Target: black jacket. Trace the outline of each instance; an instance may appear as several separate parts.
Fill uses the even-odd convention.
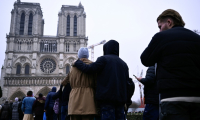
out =
[[[58,98],[59,98],[59,105],[63,106],[68,105],[69,97],[69,95],[71,91],[71,87],[69,83],[64,87],[64,90],[63,87],[63,85],[60,85],[60,88],[58,92],[57,90],[57,92],[53,97],[54,100]],[[63,90],[62,92],[62,88]]]
[[[157,88],[157,83],[155,73],[155,68],[156,67],[152,66],[148,68],[146,74],[145,78],[142,78],[140,81],[144,86],[145,103],[146,104],[157,104],[158,106],[159,102],[159,94]]]
[[[200,92],[198,92],[200,87],[200,36],[192,31],[189,30],[182,27],[176,26],[172,28],[171,29],[160,32],[154,35],[151,41],[148,46],[144,51],[141,56],[141,60],[144,66],[151,66],[157,63],[157,76],[159,92],[161,93],[161,99],[163,98],[176,97],[186,97],[193,96],[200,97]]]
[[[10,104],[6,103],[2,106],[1,113],[1,119],[5,120],[9,120],[9,118],[11,115],[11,111]]]
[[[39,115],[37,116],[42,115],[43,115],[44,111],[45,99],[44,97],[40,97],[36,98],[36,99],[33,104],[32,109],[32,110],[35,114],[36,116]]]
[[[82,61],[78,60],[75,62],[75,66],[82,71],[86,73],[97,73],[97,79],[96,96],[96,100],[101,102],[112,103],[125,103],[127,100],[127,81],[129,78],[128,67],[126,63],[121,59],[119,57],[119,44],[118,42],[114,40],[110,40],[103,46],[104,54],[104,56],[99,57],[95,62],[89,65],[84,64]]]

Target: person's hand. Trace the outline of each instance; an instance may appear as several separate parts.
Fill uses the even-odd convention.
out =
[[[139,82],[142,78],[143,77],[139,77],[139,78],[134,75],[133,75]]]
[[[141,77],[137,78],[135,78],[139,81],[143,78]]]

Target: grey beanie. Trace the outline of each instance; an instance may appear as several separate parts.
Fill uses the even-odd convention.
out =
[[[81,47],[78,52],[78,58],[88,58],[89,56],[88,48],[84,47]]]

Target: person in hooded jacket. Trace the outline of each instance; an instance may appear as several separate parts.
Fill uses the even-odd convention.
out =
[[[1,115],[1,120],[9,120],[9,116],[11,115],[11,110],[10,105],[7,100],[3,106],[2,104]]]
[[[44,107],[45,103],[45,97],[44,99],[43,94],[40,93],[38,99],[37,97],[35,101],[34,101],[32,109],[35,114],[35,116],[34,120],[43,120]]]
[[[12,120],[19,120],[18,106],[19,102],[18,103],[18,98],[16,96],[15,101],[12,106]]]
[[[57,118],[57,116],[54,111],[53,108],[55,101],[55,99],[54,101],[52,97],[56,94],[56,87],[52,87],[52,89],[48,94],[46,98],[44,109],[45,112],[46,110],[47,120],[56,120]]]
[[[125,118],[124,111],[124,106],[127,101],[127,82],[129,78],[128,66],[127,65],[119,56],[119,44],[118,42],[114,40],[109,40],[103,47],[104,55],[98,58],[94,63],[90,64],[86,64],[82,61],[81,60],[77,60],[74,65],[76,67],[80,70],[86,73],[94,74],[97,73],[96,95],[96,100],[97,100],[101,110],[101,119],[104,120],[116,120],[123,119]]]

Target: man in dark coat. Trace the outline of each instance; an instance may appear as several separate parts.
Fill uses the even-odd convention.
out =
[[[7,100],[3,106],[2,104],[1,115],[1,120],[9,120],[9,118],[11,115],[11,110],[10,105]]]
[[[68,109],[69,95],[71,91],[71,87],[69,83],[67,83],[64,81],[63,81],[60,86],[59,92],[58,90],[57,92],[53,97],[54,101],[55,100],[58,98],[59,98],[59,115],[61,115],[61,120],[69,120],[70,118],[68,115]]]
[[[32,109],[35,114],[35,116],[34,120],[43,120],[44,109],[45,101],[45,97],[44,99],[43,94],[40,93],[38,99],[37,97],[35,101],[34,101]]]
[[[192,31],[185,28],[184,27],[185,24],[180,15],[177,11],[171,9],[165,10],[157,19],[159,29],[160,27],[160,32],[154,35],[151,41],[148,46],[144,51],[141,56],[141,60],[144,66],[151,66],[157,63],[157,71],[156,75],[158,82],[158,88],[161,95],[161,114],[164,120],[186,120],[193,119],[200,120],[200,92],[198,92],[200,87],[200,36]]]
[[[84,72],[87,73],[93,73],[93,74],[97,73],[97,78],[96,95],[96,99],[100,105],[101,111],[101,118],[102,120],[111,119],[124,119],[124,106],[127,101],[127,82],[129,78],[128,67],[126,63],[121,59],[119,57],[119,44],[118,42],[114,40],[109,40],[103,47],[104,55],[100,57],[93,63],[89,65],[85,64],[80,60],[77,60],[74,65],[79,69]]]
[[[136,76],[136,79],[144,85],[144,92],[145,102],[146,106],[145,104],[145,109],[143,115],[143,120],[158,120],[159,118],[159,94],[157,90],[157,83],[155,73],[155,66],[150,66],[147,71],[146,76],[145,78],[140,78],[142,77],[138,78]]]
[[[55,95],[56,91],[56,87],[52,87],[52,89],[48,94],[46,98],[44,109],[46,112],[47,116],[47,120],[56,120],[57,118],[56,114],[54,112],[53,108],[55,101],[55,99],[54,101],[52,97]]]

